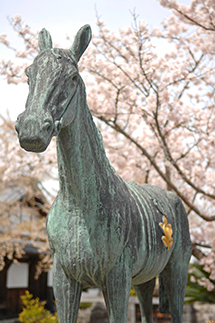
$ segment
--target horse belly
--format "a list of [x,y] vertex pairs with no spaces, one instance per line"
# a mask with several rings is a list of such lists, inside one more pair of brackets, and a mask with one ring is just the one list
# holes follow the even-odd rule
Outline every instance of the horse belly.
[[136,249],[135,260],[132,267],[133,270],[132,281],[133,284],[138,284],[146,282],[150,280],[156,276],[163,271],[167,264],[174,248],[174,246],[169,250],[164,246],[162,239],[163,233],[159,226],[157,222],[157,229],[154,221],[152,224],[146,227],[142,231],[142,242],[138,249]]
[[152,279],[162,272],[163,270],[166,266],[168,262],[171,255],[172,251],[168,251],[168,253],[164,252],[165,253],[159,253],[159,252],[148,257],[146,262],[141,264],[141,269],[133,275],[132,280],[132,284],[135,285],[141,284],[146,282]]

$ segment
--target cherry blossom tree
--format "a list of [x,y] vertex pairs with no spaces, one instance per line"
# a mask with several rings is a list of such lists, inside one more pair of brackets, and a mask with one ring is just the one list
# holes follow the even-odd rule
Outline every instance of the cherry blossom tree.
[[[215,162],[214,155],[215,115],[214,111],[215,101],[215,5],[213,0],[193,0],[189,6],[182,5],[175,0],[160,0],[160,4],[172,10],[172,14],[163,21],[161,27],[148,28],[146,22],[140,21],[134,13],[132,26],[125,29],[121,29],[116,33],[109,30],[98,17],[98,34],[94,36],[91,44],[80,63],[79,67],[86,84],[89,106],[102,132],[108,156],[113,166],[124,179],[161,186],[175,192],[183,201],[190,219],[193,244],[193,253],[211,274],[210,278],[215,282],[215,241],[213,233],[215,220]],[[30,27],[22,22],[21,17],[17,15],[9,20],[14,29],[24,41],[24,47],[21,52],[12,47],[6,35],[0,35],[0,42],[15,52],[16,61],[1,60],[0,65],[0,73],[6,78],[8,83],[26,82],[24,71],[30,60],[38,54],[37,33],[32,32]],[[17,175],[17,171],[28,171],[28,166],[23,160],[28,157],[20,152],[16,152],[17,144],[13,141],[14,155],[20,156],[19,162],[7,169],[5,176],[9,178],[11,174]],[[50,166],[54,168],[54,163],[48,164],[53,158],[53,151],[51,147],[43,156],[31,157],[37,159],[41,174],[49,172]],[[9,160],[1,159],[3,165],[10,165]],[[35,171],[37,163],[35,159]]]

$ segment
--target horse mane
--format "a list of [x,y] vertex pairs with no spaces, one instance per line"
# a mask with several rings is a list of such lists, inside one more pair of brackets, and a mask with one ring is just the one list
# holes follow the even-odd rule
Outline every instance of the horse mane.
[[98,164],[102,165],[103,168],[108,172],[117,174],[115,170],[108,160],[105,149],[103,138],[99,129],[96,125],[93,119],[93,117],[89,107],[87,103],[86,92],[85,85],[79,73],[80,83],[81,101],[81,105],[84,110],[83,117],[84,115],[83,123],[84,121],[84,126],[85,130],[89,137],[94,150],[95,150],[96,157],[98,161]]

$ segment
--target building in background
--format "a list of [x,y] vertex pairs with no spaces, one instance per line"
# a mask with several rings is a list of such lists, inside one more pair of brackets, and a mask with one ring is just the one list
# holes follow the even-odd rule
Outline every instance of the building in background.
[[46,300],[48,309],[54,310],[51,273],[47,270],[51,262],[51,258],[47,240],[47,235],[45,227],[46,219],[50,205],[38,187],[32,180],[25,178],[10,184],[0,183],[0,259],[1,263],[0,280],[0,318],[7,318],[17,316],[21,309],[20,297],[27,289],[34,297],[38,297],[42,300]]

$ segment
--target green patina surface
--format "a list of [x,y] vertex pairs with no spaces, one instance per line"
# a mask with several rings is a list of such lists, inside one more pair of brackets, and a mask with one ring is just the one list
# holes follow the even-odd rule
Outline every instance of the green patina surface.
[[[70,50],[53,48],[50,34],[44,28],[39,35],[40,53],[26,71],[29,81],[29,93],[25,111],[17,118],[16,127],[21,147],[28,151],[41,152],[47,148],[53,136],[57,136],[57,149],[60,189],[49,213],[47,223],[47,229],[53,257],[54,279],[54,290],[60,323],[76,323],[77,316],[82,288],[92,286],[101,286],[105,299],[111,323],[127,323],[127,309],[130,289],[132,284],[141,304],[142,322],[152,322],[152,297],[156,275],[160,276],[160,311],[170,311],[173,323],[182,322],[183,301],[187,277],[187,270],[191,252],[191,245],[187,217],[182,204],[176,195],[157,187],[124,182],[117,174],[109,163],[105,153],[102,137],[94,122],[86,101],[85,87],[78,71],[78,61],[89,44],[91,37],[91,26],[85,25],[78,32]],[[163,219],[169,222],[162,223]]]

